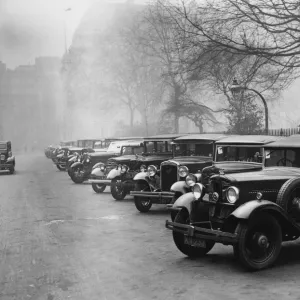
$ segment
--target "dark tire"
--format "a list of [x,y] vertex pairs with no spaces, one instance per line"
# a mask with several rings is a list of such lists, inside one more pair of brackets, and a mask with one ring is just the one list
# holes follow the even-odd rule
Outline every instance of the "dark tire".
[[[152,205],[152,203],[151,198],[148,198],[135,196],[134,199],[135,205],[138,210],[143,213],[145,213],[149,211]],[[143,183],[137,183],[135,186],[135,191],[150,191],[150,189],[148,185],[146,183],[142,182]]]
[[[173,239],[175,244],[180,251],[184,254],[190,257],[202,257],[208,253],[213,247],[215,244],[215,242],[210,240],[206,240],[206,247],[204,248],[200,248],[191,246],[184,243],[184,234],[177,232],[173,231]],[[177,213],[174,223],[185,224],[189,224],[189,216],[187,211],[186,210],[182,210]]]
[[58,164],[56,165],[58,170],[63,171],[65,171],[66,168],[61,166],[61,165]]
[[[171,204],[174,204],[178,198],[183,194],[176,192],[175,193],[175,194],[172,199]],[[174,221],[176,216],[178,212],[179,211],[172,211],[172,209],[170,213],[171,219],[174,223]]]
[[106,186],[107,185],[103,184],[92,183],[92,187],[95,192],[98,193],[103,193],[106,187]]
[[276,260],[281,250],[282,236],[282,231],[280,225],[274,217],[268,214],[261,214],[251,222],[240,222],[237,227],[236,231],[239,237],[238,243],[235,247],[235,254],[246,268],[250,270],[260,270],[271,266]]
[[72,181],[77,184],[80,184],[84,182],[84,176],[82,173],[81,175],[82,167],[78,167],[76,168],[75,168],[73,173],[71,177]]
[[125,198],[126,194],[126,190],[125,190],[120,177],[115,177],[117,178],[112,179],[111,184],[111,193],[114,199],[117,200],[123,200]]
[[10,174],[14,174],[15,172],[15,166],[11,167],[9,170]]
[[300,178],[291,178],[283,184],[277,196],[276,203],[283,208],[288,215],[295,221],[300,221]]

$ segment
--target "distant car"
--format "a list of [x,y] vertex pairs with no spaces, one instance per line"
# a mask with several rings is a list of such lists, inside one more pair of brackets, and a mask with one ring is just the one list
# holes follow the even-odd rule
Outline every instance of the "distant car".
[[[258,270],[271,266],[276,260],[280,252],[282,241],[289,241],[297,239],[300,235],[300,134],[272,142],[263,147],[263,168],[254,168],[248,172],[227,172],[219,168],[219,173],[215,172],[201,183],[194,184],[192,193],[186,194],[184,199],[178,199],[171,208],[177,212],[174,222],[166,221],[166,227],[172,230],[174,243],[181,252],[187,256],[200,257],[208,253],[213,247],[216,242],[233,246],[235,256],[239,259],[242,264],[249,269]],[[224,149],[218,153],[224,155]],[[208,198],[203,196],[208,193]]]
[[125,198],[130,192],[134,190],[135,184],[134,178],[139,172],[146,170],[148,166],[155,165],[159,168],[160,164],[173,156],[172,149],[172,140],[181,134],[167,134],[165,135],[160,135],[148,137],[138,141],[130,141],[122,146],[122,151],[121,156],[108,159],[107,165],[103,164],[97,164],[92,172],[90,181],[94,190],[99,193],[104,191],[106,185],[111,186],[111,193],[114,199],[121,200]]
[[[94,153],[86,153],[81,156],[81,162],[75,162],[72,164],[70,172],[72,181],[77,184],[83,183],[89,179],[93,168],[97,163],[101,163],[106,164],[109,158],[120,156],[121,152],[122,146],[126,144],[126,140],[122,140],[116,141],[111,142],[107,150],[108,151],[94,151]],[[140,138],[136,138],[137,141],[141,140]]]
[[13,156],[12,151],[11,145],[11,141],[0,141],[0,170],[6,170],[10,172],[10,174],[13,174],[15,171],[15,156]]

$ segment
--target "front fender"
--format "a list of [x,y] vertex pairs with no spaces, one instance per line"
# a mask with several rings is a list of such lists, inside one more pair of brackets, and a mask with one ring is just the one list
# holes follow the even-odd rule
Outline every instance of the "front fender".
[[97,167],[93,169],[91,173],[91,175],[101,176],[105,176],[105,171],[103,171],[99,168],[101,167]]
[[78,159],[77,158],[76,156],[72,156],[72,157],[68,159],[68,162],[72,163],[70,162],[74,162]]
[[134,180],[136,181],[141,180],[148,181],[146,180],[147,174],[147,172],[141,172],[137,174],[136,174],[133,179]]
[[8,157],[7,160],[8,163],[11,163],[15,161],[15,157],[13,155],[12,157]]
[[191,211],[191,202],[195,200],[195,199],[192,192],[189,192],[184,194],[177,199],[173,205],[172,208],[186,208],[190,215]]
[[177,182],[176,182],[172,185],[170,190],[176,192],[180,192],[182,194],[186,194],[188,192],[189,186],[188,187],[185,181],[179,181]]
[[121,176],[121,170],[113,169],[108,173],[107,178],[108,179],[110,179],[111,180],[117,177],[117,176]]
[[254,200],[247,202],[240,206],[232,212],[230,216],[233,216],[238,219],[249,219],[253,214],[259,210],[273,210],[284,213],[283,209],[280,206],[273,202],[266,200]]
[[71,169],[74,169],[78,167],[82,167],[83,169],[84,165],[80,162],[76,162],[72,164]]

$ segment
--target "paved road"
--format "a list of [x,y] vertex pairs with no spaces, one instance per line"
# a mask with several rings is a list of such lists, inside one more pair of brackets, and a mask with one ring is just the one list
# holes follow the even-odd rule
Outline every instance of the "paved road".
[[66,173],[56,170],[48,159],[41,154],[26,156],[21,154],[17,158],[17,173],[13,175],[0,175],[0,219],[1,223],[0,238],[0,300],[25,299],[49,300],[66,299],[82,300],[117,299],[128,300],[139,299],[300,299],[300,246],[299,242],[285,245],[278,263],[274,268],[254,273],[245,272],[233,258],[231,247],[217,246],[204,259],[192,260],[185,257],[176,249],[172,241],[171,232],[164,228],[164,222],[169,216],[162,207],[155,207],[147,214],[138,213],[130,199],[119,202],[113,200],[108,191],[101,195],[95,194],[89,185],[75,185],[69,179]]

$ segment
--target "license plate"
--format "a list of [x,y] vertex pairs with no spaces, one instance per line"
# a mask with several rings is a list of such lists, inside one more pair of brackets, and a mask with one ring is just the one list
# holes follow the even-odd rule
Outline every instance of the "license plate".
[[191,246],[201,248],[205,248],[206,246],[206,241],[204,240],[191,237],[187,236],[184,236],[184,243]]

